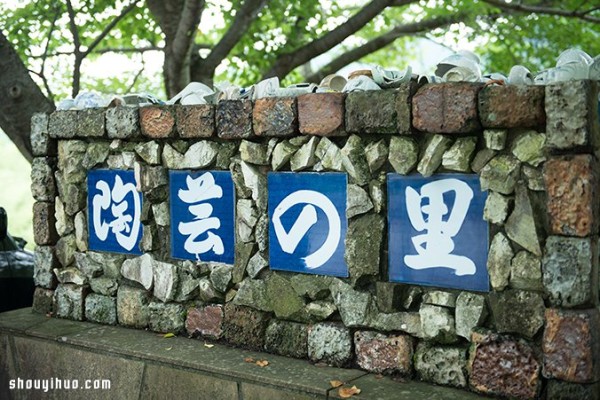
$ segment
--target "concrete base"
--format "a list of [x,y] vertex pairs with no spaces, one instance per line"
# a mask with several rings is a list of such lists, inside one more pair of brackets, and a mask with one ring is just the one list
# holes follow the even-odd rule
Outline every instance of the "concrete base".
[[[317,366],[306,361],[234,348],[181,337],[166,338],[162,335],[145,331],[51,318],[32,313],[28,308],[0,314],[0,399],[183,399],[232,400],[295,400],[339,398],[337,389],[331,388],[330,381],[339,380],[350,386],[355,385],[363,391],[355,399],[463,400],[480,398],[474,394],[450,388],[444,388],[413,381],[399,382],[365,373],[365,371]],[[94,389],[94,385],[102,385],[102,380],[110,380],[110,389]],[[269,364],[263,367],[247,361],[252,360],[267,360]],[[66,384],[78,385],[77,389],[66,389]],[[26,389],[28,383],[41,388]],[[60,379],[61,389],[57,388]]]

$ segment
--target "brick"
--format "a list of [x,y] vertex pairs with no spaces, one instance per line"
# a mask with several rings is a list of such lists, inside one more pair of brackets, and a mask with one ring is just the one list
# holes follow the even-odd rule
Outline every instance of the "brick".
[[544,321],[544,301],[540,293],[509,289],[499,292],[493,292],[489,294],[489,302],[495,327],[498,332],[503,333],[516,333],[528,338],[532,339],[543,325]]
[[76,137],[77,117],[77,111],[73,110],[58,110],[49,115],[49,121],[48,130],[50,138],[68,139]]
[[532,348],[523,341],[517,341],[495,334],[472,333],[472,345],[468,362],[469,378],[469,385],[475,391],[489,395],[495,395],[504,397],[524,399],[536,399],[541,384],[540,373],[540,365]]
[[78,137],[101,137],[105,136],[105,108],[90,108],[79,111],[77,121],[76,131]]
[[213,136],[215,133],[215,106],[211,105],[175,105],[176,119],[176,125],[179,136],[183,138],[204,138]]
[[85,316],[87,320],[104,324],[115,325],[117,322],[117,311],[116,298],[92,293],[87,296],[85,300]]
[[547,116],[546,130],[547,138],[546,145],[551,148],[558,149],[570,149],[575,147],[597,145],[599,132],[598,123],[598,82],[582,80],[565,82],[545,86],[545,109]]
[[313,93],[299,96],[297,100],[298,104],[298,112],[299,130],[301,134],[321,136],[346,136],[344,120],[344,108],[345,94],[341,93]]
[[105,115],[107,133],[109,138],[114,139],[126,139],[139,137],[141,133],[140,128],[138,107],[119,106],[118,107],[108,108]]
[[397,119],[396,98],[397,92],[394,90],[382,90],[378,91],[352,92],[348,94],[345,102],[346,112],[345,116],[346,130],[353,133],[397,133]]
[[35,289],[33,296],[32,312],[41,314],[45,315],[53,311],[53,304],[54,290],[44,289],[39,287]]
[[577,155],[552,158],[545,163],[543,175],[547,193],[547,206],[550,222],[551,233],[565,235],[582,237],[596,234],[598,230],[598,170],[597,163],[592,155]]
[[55,200],[57,190],[54,175],[54,171],[56,167],[56,159],[52,157],[37,157],[33,159],[31,167],[31,192],[35,201],[46,201],[50,202]]
[[481,126],[478,115],[478,94],[482,86],[481,84],[465,83],[446,83],[447,84],[424,85],[415,95],[412,100],[413,126],[420,131],[432,133],[468,133],[480,130]]
[[450,346],[437,346],[422,340],[418,345],[415,351],[414,362],[414,367],[416,371],[417,377],[421,380],[433,383],[439,385],[453,386],[463,388],[467,386],[467,376],[466,372],[467,352],[466,348]]
[[546,117],[544,105],[544,96],[545,90],[543,86],[529,86],[511,85],[499,86],[491,85],[486,87],[479,92],[479,113],[482,124],[484,128],[539,128],[544,129],[546,121]]
[[147,292],[141,289],[137,289],[121,285],[118,290],[117,297],[117,316],[119,324],[138,328],[147,328],[149,321],[149,296]]
[[252,126],[252,102],[248,100],[226,100],[218,103],[216,113],[216,125],[218,137],[225,139],[245,139],[254,137]]
[[175,116],[171,107],[167,106],[147,106],[139,108],[139,114],[141,130],[143,135],[153,139],[169,138],[173,136],[175,125]]
[[413,343],[412,337],[407,335],[385,335],[374,332],[366,331],[358,331],[354,333],[354,340],[357,362],[360,367],[370,372],[379,373],[399,373],[405,375],[410,375],[412,371]]
[[315,362],[323,362],[333,366],[342,366],[346,365],[352,360],[353,356],[352,345],[353,345],[352,338],[349,329],[341,324],[335,323],[319,323],[314,325],[309,332],[308,341],[308,350],[309,358]]
[[33,232],[34,240],[37,245],[51,245],[56,244],[58,237],[55,226],[56,222],[55,216],[54,203],[42,202],[36,202],[33,206]]
[[413,133],[412,122],[412,99],[418,88],[417,83],[411,80],[410,82],[402,84],[397,90],[396,103],[397,132],[401,134],[409,134]]
[[54,293],[54,298],[53,309],[56,317],[82,321],[84,318],[84,306],[85,300],[88,290],[87,286],[82,286],[71,284],[59,284]]
[[223,336],[225,340],[232,344],[255,350],[263,350],[265,341],[265,331],[270,318],[268,314],[264,312],[254,310],[250,308],[234,305],[229,303],[224,306]]
[[272,320],[267,328],[266,333],[265,350],[271,352],[290,357],[301,358],[306,358],[308,354],[308,333],[309,329],[308,325],[293,322]]
[[198,335],[215,339],[221,338],[223,331],[223,327],[224,313],[222,305],[210,305],[199,308],[193,308],[188,311],[185,323],[185,328],[190,336]]
[[589,383],[597,381],[600,376],[600,317],[598,309],[572,310],[548,309],[545,314],[546,324],[542,341],[543,359],[543,373],[545,377],[558,379],[570,382],[581,383]]
[[55,156],[57,151],[57,142],[55,139],[51,139],[49,135],[49,115],[45,113],[36,113],[32,116],[31,123],[31,131],[30,140],[32,148],[32,152],[35,157],[44,156]]
[[298,133],[298,118],[296,98],[290,97],[284,97],[278,98],[274,97],[272,98],[264,98],[256,100],[254,104],[252,121],[254,133],[258,136],[277,137],[289,137]]

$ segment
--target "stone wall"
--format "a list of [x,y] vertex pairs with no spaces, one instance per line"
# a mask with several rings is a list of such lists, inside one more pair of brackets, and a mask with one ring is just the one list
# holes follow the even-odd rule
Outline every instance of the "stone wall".
[[[576,81],[544,87],[488,86],[467,83],[437,84],[371,92],[307,94],[296,98],[269,98],[251,101],[222,101],[218,105],[123,107],[37,114],[32,120],[34,220],[36,255],[34,310],[58,317],[182,334],[231,344],[338,366],[355,366],[372,372],[399,375],[497,396],[521,398],[594,398],[598,397],[600,328],[598,305],[598,85],[592,81]],[[426,177],[445,172],[479,175],[480,188],[488,193],[482,217],[489,225],[489,249],[487,263],[491,291],[484,293],[389,282],[386,174],[419,174]],[[347,177],[347,232],[344,249],[349,278],[279,272],[269,269],[269,222],[267,210],[267,173],[271,171],[316,172],[344,172]],[[233,264],[184,261],[170,258],[169,170],[231,170],[236,195],[235,256]],[[143,193],[141,256],[88,251],[87,170],[102,169],[135,170],[138,189]]]

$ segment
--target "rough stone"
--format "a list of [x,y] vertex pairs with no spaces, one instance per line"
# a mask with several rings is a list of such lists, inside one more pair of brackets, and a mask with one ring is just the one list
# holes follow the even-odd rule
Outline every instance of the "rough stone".
[[293,288],[298,295],[303,297],[307,297],[313,300],[321,300],[327,298],[330,293],[330,286],[334,278],[327,276],[300,274],[295,274],[290,277],[290,282]]
[[255,100],[253,110],[252,120],[254,133],[258,136],[279,137],[288,137],[298,133],[298,121],[296,97],[268,97]]
[[56,155],[57,149],[57,145],[56,140],[50,138],[48,129],[49,117],[47,113],[34,113],[31,119],[31,132],[30,139],[32,151],[34,157],[47,156],[52,156]]
[[345,95],[342,93],[317,93],[313,94],[300,95],[297,99],[299,130],[301,134],[307,135],[326,136],[342,136],[346,134],[344,123],[344,105]]
[[124,151],[124,152],[109,155],[107,159],[107,164],[110,169],[116,169],[120,170],[127,169],[133,169],[135,162],[135,153],[131,152]]
[[397,123],[397,132],[402,135],[405,134],[413,134],[412,119],[412,99],[418,88],[418,85],[415,81],[411,80],[409,82],[401,84],[397,89],[396,103]]
[[369,168],[372,173],[378,171],[384,164],[388,158],[389,149],[385,141],[383,139],[376,142],[372,142],[367,145],[365,149],[365,153],[367,161]]
[[484,323],[487,314],[486,301],[484,296],[478,294],[467,292],[461,292],[456,299],[455,319],[456,329],[456,333],[460,336],[470,341],[471,339],[471,334],[474,329]]
[[258,220],[258,217],[256,209],[253,205],[252,200],[245,199],[241,199],[237,201],[236,216],[237,220],[236,224],[237,228],[237,236],[241,242],[245,243],[254,241],[254,228]]
[[480,91],[479,96],[479,113],[482,125],[491,128],[525,128],[544,127],[546,120],[546,116],[544,108],[544,88],[540,86],[524,85],[489,85]]
[[326,137],[322,137],[316,149],[315,153],[317,157],[321,160],[321,165],[325,170],[342,171],[344,170],[340,148],[333,142]]
[[401,301],[403,289],[402,285],[394,283],[388,282],[381,282],[379,281],[375,283],[376,302],[378,310],[385,313],[392,313],[396,311],[401,307]]
[[84,169],[89,170],[105,162],[111,149],[108,147],[108,143],[104,142],[99,143],[94,141],[93,143],[88,144],[86,153],[82,160],[81,165]]
[[318,322],[323,321],[329,318],[333,313],[337,311],[337,307],[333,303],[326,301],[321,300],[317,300],[310,303],[304,308],[310,320]]
[[169,203],[166,201],[161,203],[152,205],[152,211],[154,218],[156,224],[164,227],[170,226],[170,214]]
[[424,337],[421,322],[421,318],[418,312],[397,312],[393,313],[378,313],[372,316],[371,320],[369,322],[369,327],[377,330],[386,332],[395,331],[400,331],[405,332],[420,338]]
[[77,184],[61,183],[60,173],[56,173],[59,195],[64,204],[64,209],[67,215],[72,216],[85,208],[87,193],[81,185]]
[[160,144],[155,141],[147,141],[139,144],[135,146],[135,151],[147,164],[152,165],[156,165],[160,164],[161,160],[161,155],[162,153]]
[[218,102],[216,113],[216,123],[217,133],[220,138],[227,139],[246,139],[254,136],[252,128],[252,102],[248,100],[226,100]]
[[154,266],[155,262],[150,254],[147,253],[142,256],[124,260],[120,269],[122,276],[127,279],[140,283],[146,290],[150,290],[153,284]]
[[145,106],[139,108],[139,115],[142,134],[153,139],[162,139],[172,137],[175,131],[175,116],[171,106],[153,106]]
[[269,300],[267,293],[267,286],[264,280],[245,279],[239,288],[236,296],[233,301],[233,304],[242,306],[246,306],[254,308],[258,310],[269,312],[273,311],[273,308]]
[[483,85],[472,83],[447,83],[443,84],[427,85],[420,88],[412,100],[413,126],[420,131],[432,133],[468,133],[480,130],[481,126],[478,115],[478,93]]
[[480,174],[481,189],[484,190],[490,189],[506,195],[511,194],[514,190],[517,181],[519,177],[520,167],[520,162],[515,157],[508,155],[498,155],[492,159],[481,169]]
[[535,167],[536,167],[546,160],[544,153],[545,138],[545,134],[532,131],[527,131],[519,134],[519,136],[513,141],[511,153],[523,163],[527,163]]
[[349,330],[342,325],[331,323],[318,323],[313,326],[308,335],[308,354],[310,359],[315,362],[323,362],[333,366],[341,367],[347,364],[351,361],[353,356],[352,347],[352,338]]
[[222,305],[210,305],[200,308],[193,308],[188,311],[185,323],[185,328],[190,336],[201,335],[199,336],[215,339],[220,339],[223,334],[223,327],[224,313]]
[[542,291],[544,288],[542,284],[542,271],[540,259],[534,255],[524,250],[517,253],[518,254],[514,257],[510,266],[510,287],[517,289]]
[[499,129],[487,129],[483,131],[484,140],[486,148],[488,149],[500,151],[505,148],[507,135],[507,130]]
[[422,300],[424,304],[428,304],[441,306],[450,308],[454,308],[456,305],[457,294],[453,293],[447,292],[439,290],[433,290],[425,293]]
[[204,302],[210,303],[211,302],[217,302],[223,299],[221,293],[217,292],[213,286],[209,278],[201,278],[198,280],[199,294],[199,298]]
[[534,168],[527,165],[523,165],[522,170],[522,174],[526,182],[529,189],[533,191],[544,191],[546,190],[544,182],[544,178],[542,170],[538,168]]
[[184,320],[185,310],[182,304],[170,303],[166,304],[158,302],[150,302],[148,308],[150,316],[149,319],[149,329],[156,332],[166,333],[166,332],[175,334],[181,332],[184,327]]
[[218,143],[209,141],[200,141],[190,146],[188,150],[183,155],[166,143],[164,147],[162,157],[164,166],[169,169],[201,169],[210,166],[216,160],[219,148]]
[[263,213],[258,220],[255,230],[255,239],[259,249],[259,251],[266,253],[268,248],[269,238],[269,218],[267,213]]
[[443,156],[446,151],[450,146],[452,140],[442,135],[434,135],[428,141],[420,161],[417,166],[417,171],[425,177],[431,176],[437,169],[441,165]]
[[234,267],[232,273],[232,280],[234,284],[241,282],[244,278],[249,261],[249,260],[255,249],[255,243],[242,243],[238,242],[235,246],[235,250]]
[[483,218],[487,221],[494,224],[501,225],[504,223],[507,217],[511,202],[510,198],[502,195],[493,191],[489,191],[485,204],[484,209]]
[[369,183],[369,194],[371,199],[373,203],[374,211],[379,214],[385,209],[386,201],[387,201],[385,192],[384,183],[378,180],[371,180]]
[[556,380],[548,380],[546,388],[547,396],[548,399],[559,400],[597,400],[600,396],[600,381],[592,384],[582,384],[567,382]]
[[309,141],[300,147],[298,151],[291,157],[290,162],[290,169],[295,172],[303,170],[312,167],[316,162],[315,152],[318,144],[318,138],[312,137]]
[[53,312],[53,306],[54,290],[50,290],[36,287],[33,295],[32,306],[32,312],[37,314],[48,315]]
[[271,160],[271,166],[274,172],[275,171],[279,170],[288,163],[291,158],[298,149],[298,147],[294,146],[288,141],[282,141],[277,144],[274,149]]
[[598,86],[597,82],[586,80],[557,83],[545,87],[545,109],[547,117],[546,130],[548,147],[558,149],[569,149],[579,146],[589,146],[595,144],[598,128],[597,106],[598,102]]
[[58,266],[58,261],[54,251],[54,247],[48,246],[36,246],[34,253],[34,273],[33,278],[35,286],[41,287],[49,289],[54,289],[56,286],[56,278],[52,270]]
[[600,344],[599,340],[600,324],[600,317],[597,309],[581,310],[570,310],[548,309],[546,313],[546,323],[542,343],[544,361],[543,373],[545,377],[558,379],[570,382],[587,383],[598,381],[600,374]]
[[541,256],[541,249],[537,233],[536,220],[541,219],[535,217],[533,211],[531,201],[529,197],[528,189],[520,185],[516,187],[515,206],[513,211],[506,221],[505,227],[507,236],[514,242],[536,255]]
[[419,311],[422,329],[425,339],[431,341],[441,343],[455,343],[458,339],[456,334],[455,319],[452,312],[448,308],[427,304],[422,304]]
[[34,240],[37,245],[54,245],[58,239],[58,235],[55,228],[54,203],[36,202],[33,206],[33,230]]
[[412,371],[413,339],[407,335],[385,335],[370,331],[358,331],[354,333],[354,341],[357,363],[361,368],[374,373],[399,373],[405,375],[410,375]]
[[241,171],[243,176],[244,184],[251,192],[252,199],[253,199],[259,212],[265,212],[267,207],[267,182],[266,175],[253,166],[242,161],[241,164]]
[[153,267],[154,291],[153,292],[154,296],[163,302],[168,302],[174,298],[178,282],[177,266],[169,263],[154,261]]
[[149,322],[149,310],[148,306],[149,302],[149,298],[148,294],[145,290],[132,288],[127,286],[121,285],[118,290],[117,297],[117,314],[119,324],[136,328],[142,329],[147,327]]
[[229,169],[233,159],[238,150],[238,146],[236,142],[224,142],[220,144],[220,149],[216,159],[215,167],[218,169],[225,170]]
[[119,286],[116,280],[108,277],[103,276],[96,278],[90,278],[90,286],[93,292],[101,295],[115,297],[117,294],[118,288]]
[[116,325],[117,321],[117,309],[116,298],[91,293],[85,298],[85,318],[90,321],[110,325]]
[[80,137],[101,137],[105,135],[105,108],[88,108],[79,111],[77,114],[76,135]]
[[179,105],[175,106],[176,120],[176,126],[180,137],[185,138],[204,138],[213,136],[215,132],[215,107],[212,105],[206,105]]
[[273,273],[266,279],[266,287],[267,297],[274,312],[277,318],[288,319],[296,319],[305,305],[304,301],[296,292],[292,286],[290,280],[277,273]]
[[242,140],[239,147],[240,156],[242,160],[248,163],[259,165],[269,165],[269,156],[267,152],[267,144],[253,142],[248,140]]
[[[346,112],[345,116],[346,122],[346,128],[348,132],[357,133],[376,133],[380,134],[391,133],[396,133],[397,127],[396,90],[382,90],[380,91],[352,92],[347,95],[345,103]],[[373,107],[374,103],[378,106]]]
[[482,334],[474,333],[472,337],[473,342],[468,363],[469,377],[469,384],[472,389],[483,394],[522,399],[536,399],[541,385],[540,372],[540,364],[536,359],[533,349],[526,342],[512,340],[495,334]]
[[457,138],[455,142],[443,155],[442,160],[442,166],[447,169],[460,172],[470,172],[470,162],[476,147],[477,141],[476,137]]
[[474,172],[479,174],[483,168],[487,165],[490,160],[494,158],[497,152],[490,149],[485,148],[479,151],[478,151],[473,160],[471,164],[471,168]]
[[223,333],[224,339],[231,344],[259,351],[264,349],[265,337],[265,332],[270,319],[268,314],[245,307],[240,307],[229,303],[224,306]]
[[133,107],[115,107],[106,109],[106,128],[109,139],[126,139],[139,137],[141,134],[139,119],[138,109]]
[[346,327],[368,327],[376,311],[371,293],[355,290],[349,285],[339,280],[334,280],[330,287],[334,303],[338,309],[343,322]]
[[82,166],[85,155],[87,150],[87,146],[85,142],[78,140],[62,140],[58,142],[58,168],[62,173],[63,181],[67,183],[80,183],[85,180],[87,172]]
[[87,255],[90,262],[98,264],[102,267],[104,275],[110,278],[118,279],[121,277],[120,273],[120,269],[125,259],[125,255],[115,254],[108,254],[104,253],[88,252]]
[[349,184],[347,187],[347,200],[346,217],[349,219],[355,216],[367,213],[368,212],[373,209],[373,204],[370,199],[366,191],[357,185]]
[[259,252],[257,252],[248,260],[246,270],[248,272],[248,276],[253,279],[257,277],[264,269],[268,267],[268,260]]
[[349,223],[345,241],[345,253],[344,257],[347,265],[350,276],[354,281],[364,276],[378,276],[380,267],[381,248],[383,240],[385,225],[385,221],[383,217],[377,214],[367,214],[350,221]]
[[389,155],[389,161],[391,165],[397,173],[405,175],[412,171],[417,164],[418,160],[419,148],[417,144],[413,139],[405,137],[395,137],[395,136],[390,139]]
[[467,386],[467,375],[466,370],[467,352],[464,348],[449,346],[434,346],[425,342],[420,342],[415,350],[414,365],[417,375],[419,379],[439,385],[452,386],[463,388]]
[[508,284],[510,272],[511,261],[514,255],[514,254],[509,241],[503,233],[499,232],[494,237],[491,243],[487,263],[487,267],[490,278],[490,282],[493,289],[500,291],[504,289]]
[[342,160],[342,165],[355,183],[362,186],[370,182],[371,176],[362,141],[360,137],[356,135],[351,135],[348,139],[345,145],[341,150]]
[[54,293],[54,298],[53,309],[56,316],[60,318],[65,318],[75,320],[82,321],[84,317],[84,303],[87,292],[86,287],[69,284],[59,284]]
[[409,286],[405,288],[402,299],[402,307],[407,310],[412,308],[415,309],[419,306],[422,299],[423,291],[422,287],[416,286]]
[[56,164],[55,159],[48,157],[37,157],[33,159],[31,167],[31,191],[33,198],[37,201],[54,201],[56,194],[56,186],[53,171],[55,164]]
[[77,110],[58,110],[51,113],[49,117],[48,130],[50,138],[71,139],[76,136],[77,118]]
[[73,234],[62,237],[57,241],[55,249],[56,255],[59,262],[63,267],[67,267],[72,265],[75,261],[76,244],[75,243],[75,237]]
[[592,155],[577,155],[552,158],[545,163],[544,170],[544,179],[547,190],[547,206],[551,232],[555,234],[573,236],[588,236],[597,233],[598,229],[598,188],[598,180],[597,163]]
[[212,268],[210,275],[210,279],[212,284],[214,288],[220,292],[225,293],[229,287],[231,283],[233,266],[225,264],[219,264]]
[[87,279],[78,269],[73,267],[65,268],[59,269],[55,267],[54,272],[60,284],[68,284],[70,283],[78,285],[83,285],[87,283]]
[[497,332],[502,333],[515,333],[523,336],[531,340],[544,324],[544,301],[541,294],[514,289],[509,289],[502,292],[493,292],[489,294],[489,302],[494,324]]
[[265,337],[265,350],[274,353],[289,357],[302,358],[306,358],[308,354],[308,335],[309,329],[307,325],[292,322],[272,320],[266,330]]
[[549,295],[550,305],[564,307],[572,307],[597,303],[598,295],[598,260],[597,241],[590,238],[578,238],[554,236],[547,237],[542,266],[542,272],[544,288]]

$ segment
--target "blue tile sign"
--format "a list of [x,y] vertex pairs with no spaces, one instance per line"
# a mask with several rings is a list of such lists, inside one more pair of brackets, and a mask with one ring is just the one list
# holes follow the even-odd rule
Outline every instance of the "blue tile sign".
[[345,239],[347,229],[346,208],[347,176],[342,173],[268,173],[269,244],[270,269],[296,272],[344,277],[348,277],[348,269],[344,259]]
[[88,223],[89,241],[88,246],[90,250],[140,255],[139,243],[142,235],[141,215],[142,205],[142,194],[136,190],[134,171],[114,170],[89,170],[87,184],[88,192]]
[[441,174],[426,178],[419,175],[409,176],[388,174],[388,191],[389,267],[390,281],[477,291],[489,291],[489,278],[487,270],[488,238],[488,226],[482,215],[487,193],[480,190],[479,178],[475,175]]
[[231,173],[227,171],[170,171],[170,189],[171,247],[171,254],[173,258],[226,263],[233,264],[235,252],[234,245],[234,188]]

